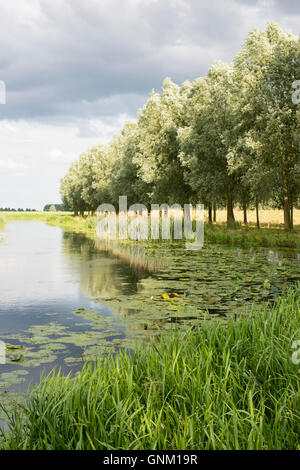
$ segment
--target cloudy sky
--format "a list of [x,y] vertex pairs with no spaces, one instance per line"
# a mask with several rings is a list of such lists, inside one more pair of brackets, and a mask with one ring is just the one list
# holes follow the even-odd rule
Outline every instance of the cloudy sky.
[[0,105],[0,206],[42,208],[47,203],[60,202],[59,183],[72,161],[90,146],[109,140],[111,136],[119,131],[126,120],[135,118],[137,110],[143,105],[152,88],[159,90],[163,79],[168,76],[178,84],[206,74],[209,67],[215,60],[231,61],[240,48],[247,33],[256,27],[264,29],[269,21],[274,20],[297,35],[300,30],[300,0],[63,0],[0,0],[0,104],[3,98],[3,81],[6,86],[6,103]]

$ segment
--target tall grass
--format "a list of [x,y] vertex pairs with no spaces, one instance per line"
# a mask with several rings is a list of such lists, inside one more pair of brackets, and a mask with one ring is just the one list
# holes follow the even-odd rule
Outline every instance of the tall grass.
[[253,246],[262,247],[293,248],[300,248],[300,237],[299,226],[293,232],[285,232],[282,228],[276,227],[270,228],[264,227],[260,229],[253,227],[245,227],[238,223],[234,229],[229,229],[223,224],[205,224],[205,232],[204,239],[205,243],[241,246],[249,247]]
[[300,449],[300,383],[299,368],[291,361],[293,340],[300,339],[299,295],[300,289],[299,285],[294,291],[290,291],[272,307],[266,305],[246,317],[225,323],[214,321],[204,323],[198,328],[185,333],[174,332],[155,341],[149,345],[141,344],[133,355],[124,352],[114,358],[107,358],[94,364],[86,363],[80,373],[73,379],[58,372],[51,373],[29,394],[24,408],[17,409],[9,417],[9,430],[2,435],[2,447],[6,449]]

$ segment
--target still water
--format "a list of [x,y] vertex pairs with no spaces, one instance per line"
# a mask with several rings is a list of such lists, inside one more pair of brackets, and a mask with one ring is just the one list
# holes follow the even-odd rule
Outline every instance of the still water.
[[54,365],[60,367],[66,372],[79,370],[84,353],[88,356],[97,353],[96,348],[115,344],[114,351],[126,333],[124,325],[108,306],[104,306],[96,300],[98,296],[109,297],[118,294],[130,295],[138,292],[140,280],[149,277],[150,273],[146,269],[132,267],[126,262],[105,252],[96,249],[93,242],[82,235],[66,232],[60,228],[47,225],[37,221],[16,221],[6,225],[2,235],[3,240],[0,244],[0,339],[8,345],[6,364],[0,364],[0,389],[16,387],[23,382],[22,388],[27,387],[29,382],[38,382],[42,370],[50,371]]
[[171,243],[149,245],[145,253],[141,249],[141,244],[129,244],[125,248],[102,246],[80,234],[65,231],[60,228],[37,221],[14,221],[2,227],[0,246],[0,341],[6,342],[6,362],[0,365],[0,402],[7,392],[27,389],[29,383],[38,383],[42,372],[48,373],[55,366],[66,372],[76,373],[81,367],[83,361],[115,352],[125,346],[131,348],[136,338],[153,336],[163,329],[167,332],[172,327],[188,328],[202,320],[218,317],[225,318],[264,300],[273,301],[288,283],[300,280],[299,253],[293,250],[247,249],[209,245],[197,252],[186,250],[183,245]]

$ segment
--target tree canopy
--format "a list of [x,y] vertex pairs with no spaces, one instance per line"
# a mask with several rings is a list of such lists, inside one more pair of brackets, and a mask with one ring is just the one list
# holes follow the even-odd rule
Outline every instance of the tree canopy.
[[283,208],[285,229],[290,230],[293,224],[293,207],[298,207],[300,190],[299,128],[300,124],[300,38],[284,31],[275,23],[270,23],[265,31],[256,29],[248,34],[241,50],[230,65],[218,61],[210,67],[207,76],[177,86],[170,78],[165,78],[160,94],[153,90],[143,108],[139,111],[137,122],[128,122],[119,135],[114,137],[108,145],[100,145],[86,151],[71,167],[61,182],[61,194],[65,208],[76,212],[93,211],[104,202],[117,204],[119,195],[127,195],[129,204],[142,203],[148,206],[152,203],[204,203],[208,208],[227,207],[227,222],[230,227],[234,222],[233,205],[238,204],[245,210],[245,222],[247,208],[265,204]]

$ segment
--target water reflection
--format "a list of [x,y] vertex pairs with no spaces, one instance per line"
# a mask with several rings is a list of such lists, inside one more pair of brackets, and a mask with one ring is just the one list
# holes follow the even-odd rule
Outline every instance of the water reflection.
[[274,249],[258,248],[249,248],[249,252],[253,254],[251,260],[256,261],[261,255],[265,255],[267,262],[274,265],[281,266],[284,264],[284,260],[289,258],[291,259],[300,260],[300,253],[292,249],[282,249],[278,250]]
[[164,258],[155,256],[155,251],[150,249],[146,250],[142,242],[126,241],[118,241],[110,240],[104,241],[96,238],[95,245],[98,251],[109,253],[118,258],[123,260],[133,268],[140,268],[146,271],[157,272],[161,269],[166,266],[166,261]]
[[141,282],[151,276],[150,271],[144,267],[131,265],[108,251],[97,249],[93,241],[80,234],[65,232],[59,227],[49,226],[39,221],[15,221],[4,226],[4,240],[0,245],[0,339],[13,346],[8,352],[6,364],[0,364],[0,402],[2,398],[1,392],[19,387],[19,380],[25,380],[21,388],[25,390],[30,382],[34,383],[38,382],[42,371],[49,372],[54,366],[61,367],[64,372],[80,370],[83,359],[105,354],[110,351],[117,351],[126,336],[126,327],[107,305],[103,305],[97,298],[109,298],[119,295],[130,296],[139,292]]
[[[199,252],[191,252],[183,247],[161,244],[144,246],[138,243],[94,242],[83,235],[64,231],[58,227],[48,226],[42,222],[20,221],[4,225],[4,240],[0,245],[0,339],[15,345],[25,345],[26,351],[10,353],[11,361],[4,365],[0,364],[0,393],[1,389],[1,374],[22,369],[28,371],[26,385],[29,381],[38,382],[42,369],[51,370],[55,364],[67,372],[81,369],[80,358],[106,354],[108,347],[117,350],[129,339],[152,334],[160,329],[180,322],[186,326],[207,318],[207,314],[226,316],[245,304],[272,298],[279,293],[282,286],[289,279],[299,279],[299,254],[292,250],[286,251],[228,248],[209,245]],[[13,362],[13,358],[24,355],[24,360]]]
[[140,290],[140,281],[149,277],[151,273],[146,264],[141,261],[142,250],[131,254],[140,262],[133,263],[127,258],[128,252],[117,251],[117,247],[112,247],[100,242],[96,243],[82,235],[70,232],[64,232],[62,242],[62,251],[66,259],[73,267],[77,266],[79,274],[79,280],[81,289],[85,296],[92,298],[100,297],[105,299],[121,295],[132,295]]

